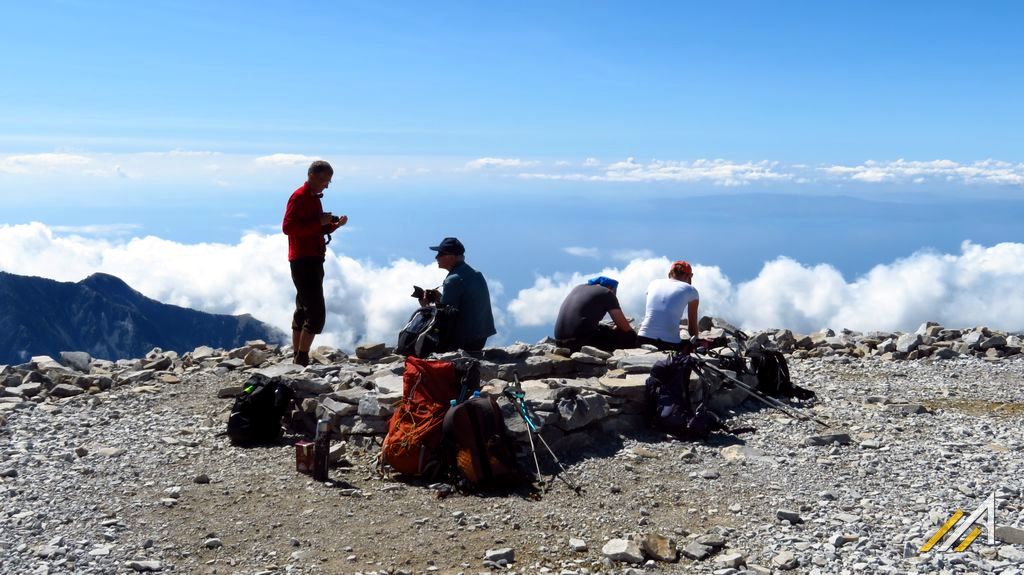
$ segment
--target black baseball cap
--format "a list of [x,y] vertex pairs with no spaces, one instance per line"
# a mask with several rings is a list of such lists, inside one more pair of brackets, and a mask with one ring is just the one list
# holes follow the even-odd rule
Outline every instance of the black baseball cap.
[[462,255],[465,253],[465,249],[462,243],[457,238],[451,237],[446,237],[441,241],[439,245],[430,247],[431,250],[439,252],[439,254],[445,254]]

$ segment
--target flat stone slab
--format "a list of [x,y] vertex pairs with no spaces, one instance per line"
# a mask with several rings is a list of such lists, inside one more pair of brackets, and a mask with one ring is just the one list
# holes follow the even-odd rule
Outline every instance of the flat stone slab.
[[265,367],[267,368],[256,369],[251,372],[265,377],[271,379],[283,376],[288,374],[295,373],[302,371],[304,367],[291,363],[280,363]]

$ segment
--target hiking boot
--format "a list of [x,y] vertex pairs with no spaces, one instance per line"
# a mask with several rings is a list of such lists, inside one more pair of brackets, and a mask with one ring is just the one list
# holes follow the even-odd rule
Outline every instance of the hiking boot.
[[302,366],[308,366],[309,362],[309,356],[308,352],[296,351],[293,359],[293,363]]

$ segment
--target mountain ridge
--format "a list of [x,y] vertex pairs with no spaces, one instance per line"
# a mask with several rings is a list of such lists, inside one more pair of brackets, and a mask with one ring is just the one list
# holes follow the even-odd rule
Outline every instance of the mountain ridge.
[[160,302],[144,296],[118,277],[103,273],[95,273],[78,282],[64,282],[33,276],[23,276],[0,271],[0,363],[19,363],[34,355],[55,355],[62,351],[84,351],[97,358],[117,359],[143,356],[154,347],[183,352],[201,345],[211,345],[228,348],[240,346],[245,340],[261,339],[271,342],[284,341],[285,334],[247,314],[237,316],[208,313]]

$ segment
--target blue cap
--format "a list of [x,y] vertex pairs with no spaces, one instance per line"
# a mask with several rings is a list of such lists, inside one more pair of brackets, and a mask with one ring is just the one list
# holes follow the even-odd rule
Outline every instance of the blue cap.
[[613,290],[617,289],[618,281],[604,276],[599,276],[588,280],[587,285],[600,285],[606,288]]

